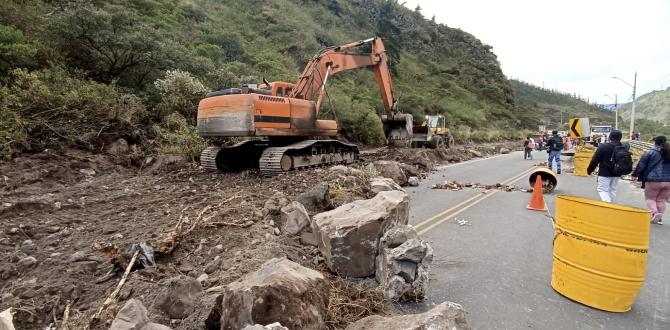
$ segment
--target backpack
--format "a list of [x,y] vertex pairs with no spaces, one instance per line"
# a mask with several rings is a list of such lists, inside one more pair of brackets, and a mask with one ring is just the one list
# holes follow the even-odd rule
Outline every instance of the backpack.
[[633,166],[632,155],[626,147],[622,145],[615,145],[610,161],[612,165],[612,173],[619,176],[624,175],[630,174],[633,170]]
[[535,143],[532,139],[530,140],[529,141],[527,147],[531,149],[534,149],[535,147]]
[[555,136],[556,137],[552,137],[553,143],[553,147],[551,148],[555,151],[562,150],[564,146],[563,143],[562,138]]

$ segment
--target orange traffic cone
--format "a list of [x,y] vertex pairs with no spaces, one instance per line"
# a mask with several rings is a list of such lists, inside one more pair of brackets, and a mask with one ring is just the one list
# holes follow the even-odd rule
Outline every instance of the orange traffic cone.
[[531,210],[542,211],[547,211],[547,209],[543,197],[543,192],[542,179],[540,175],[536,175],[535,182],[529,205],[527,205],[527,209]]

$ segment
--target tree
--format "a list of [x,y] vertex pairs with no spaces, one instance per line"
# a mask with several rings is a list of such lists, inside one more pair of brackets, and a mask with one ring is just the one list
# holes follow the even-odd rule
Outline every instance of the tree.
[[162,39],[155,29],[143,23],[133,9],[126,6],[109,5],[108,9],[95,7],[91,5],[86,5],[75,8],[68,7],[54,15],[50,20],[47,29],[56,48],[64,54],[66,60],[73,67],[85,70],[95,80],[107,83],[118,80],[121,85],[136,87],[142,86],[148,74],[161,67],[161,62],[165,50],[161,47]]

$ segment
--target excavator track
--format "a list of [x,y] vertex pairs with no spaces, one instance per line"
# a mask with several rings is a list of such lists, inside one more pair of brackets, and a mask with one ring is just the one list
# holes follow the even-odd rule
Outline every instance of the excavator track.
[[355,162],[359,156],[359,151],[357,146],[351,144],[347,144],[337,140],[306,140],[281,147],[270,147],[264,150],[259,161],[259,170],[261,175],[268,177],[279,175],[290,171],[322,166],[337,164],[349,164]]
[[203,150],[200,156],[200,162],[202,167],[207,170],[219,170],[216,163],[216,159],[218,154],[222,148],[214,146],[207,148]]
[[222,172],[233,171],[238,171],[251,168],[255,168],[262,153],[269,145],[268,141],[262,140],[247,140],[228,147],[217,147],[215,146],[206,148],[201,154],[200,158],[201,166],[208,170],[218,170]]

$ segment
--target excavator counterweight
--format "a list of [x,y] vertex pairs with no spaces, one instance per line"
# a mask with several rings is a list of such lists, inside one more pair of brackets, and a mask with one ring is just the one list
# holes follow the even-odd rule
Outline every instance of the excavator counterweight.
[[[230,88],[208,94],[199,104],[197,126],[199,134],[208,137],[246,137],[250,139],[228,147],[211,147],[206,149],[201,156],[202,167],[223,171],[234,170],[257,166],[263,175],[270,176],[302,168],[342,163],[347,164],[357,160],[359,152],[357,146],[332,139],[337,136],[338,129],[336,121],[317,119],[329,77],[343,71],[368,67],[374,71],[386,114],[382,116],[386,137],[390,140],[412,140],[412,116],[398,111],[388,64],[388,59],[382,40],[375,37],[344,45],[323,49],[309,61],[296,83],[278,82],[245,85],[240,88]],[[365,44],[370,44],[370,53],[352,52]]]

